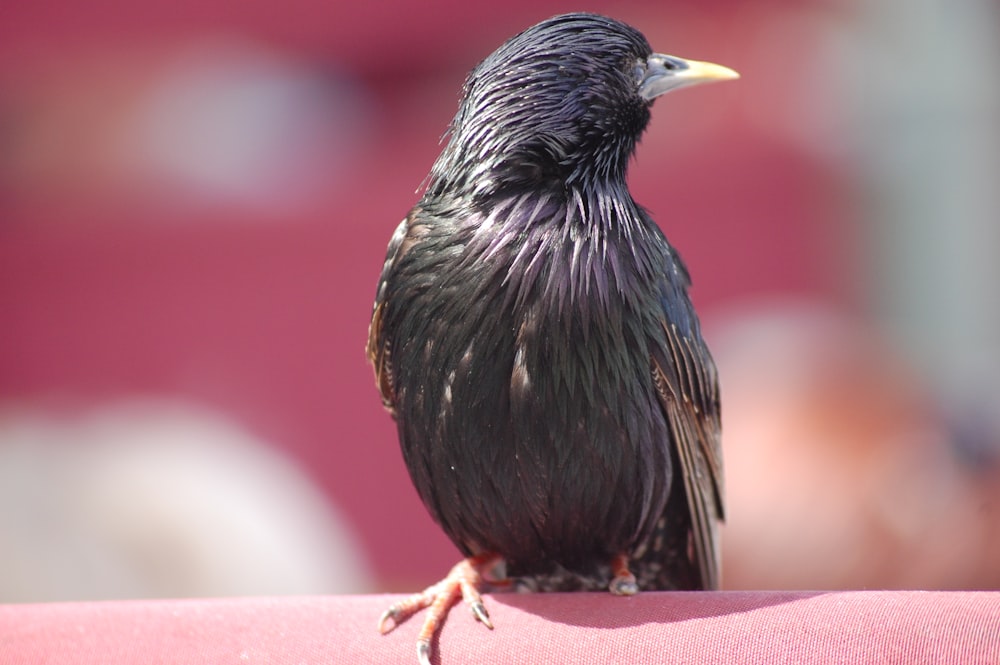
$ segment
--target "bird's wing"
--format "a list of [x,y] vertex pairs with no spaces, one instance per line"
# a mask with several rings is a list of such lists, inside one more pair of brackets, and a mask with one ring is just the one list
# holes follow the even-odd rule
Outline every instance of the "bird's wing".
[[382,321],[387,304],[386,299],[387,288],[395,263],[412,245],[415,239],[414,233],[419,227],[411,223],[417,211],[415,208],[397,227],[388,245],[385,262],[380,277],[376,295],[366,348],[366,354],[374,369],[376,385],[380,393],[385,408],[395,416],[395,396],[391,358],[391,350],[389,342],[383,334]]
[[[690,513],[695,557],[702,574],[702,586],[707,589],[719,588],[720,578],[719,524],[723,517],[722,466],[718,383],[714,364],[698,330],[694,315],[686,298],[665,298],[662,325],[667,344],[653,353],[653,372],[656,389],[674,437]],[[689,325],[681,327],[671,322],[674,312],[680,312],[680,319]]]

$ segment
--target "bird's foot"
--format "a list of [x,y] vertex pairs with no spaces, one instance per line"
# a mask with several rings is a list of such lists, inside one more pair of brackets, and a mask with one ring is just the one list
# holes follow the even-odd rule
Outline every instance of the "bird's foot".
[[422,591],[394,604],[383,613],[378,622],[378,632],[385,634],[423,608],[429,608],[417,640],[417,654],[420,665],[430,665],[431,642],[438,631],[443,620],[460,596],[470,608],[474,616],[489,629],[493,628],[479,590],[483,584],[482,571],[490,569],[501,559],[492,553],[466,558],[453,567],[444,579]]
[[611,560],[611,567],[612,579],[609,585],[609,589],[613,594],[626,596],[635,595],[639,590],[636,578],[629,569],[627,554],[618,554]]

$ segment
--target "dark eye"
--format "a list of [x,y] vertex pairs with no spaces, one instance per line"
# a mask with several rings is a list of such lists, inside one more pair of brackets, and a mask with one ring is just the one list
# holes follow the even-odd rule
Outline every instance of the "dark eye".
[[634,65],[633,73],[634,79],[637,85],[641,83],[645,77],[646,71],[646,65],[645,61],[637,60]]

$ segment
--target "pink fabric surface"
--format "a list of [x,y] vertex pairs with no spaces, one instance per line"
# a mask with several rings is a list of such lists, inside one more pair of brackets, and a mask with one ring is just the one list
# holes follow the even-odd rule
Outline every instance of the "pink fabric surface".
[[[838,663],[1000,664],[1000,592],[852,592],[758,592],[644,593],[629,599],[596,593],[490,596],[486,602],[497,629],[490,632],[461,607],[448,617],[436,649],[436,663],[530,663],[561,662],[726,664],[759,663],[833,664]],[[0,606],[0,661],[3,665],[82,663],[175,663],[189,665],[232,663],[306,664],[311,663],[414,663],[419,618],[410,620],[383,637],[374,628],[378,616],[397,596],[365,596],[133,601]]]

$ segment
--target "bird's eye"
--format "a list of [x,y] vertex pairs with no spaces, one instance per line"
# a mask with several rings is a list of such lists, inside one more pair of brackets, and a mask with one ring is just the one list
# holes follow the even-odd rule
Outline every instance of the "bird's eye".
[[641,83],[645,77],[646,71],[646,63],[641,60],[637,60],[634,65],[633,73],[635,81],[637,85]]

